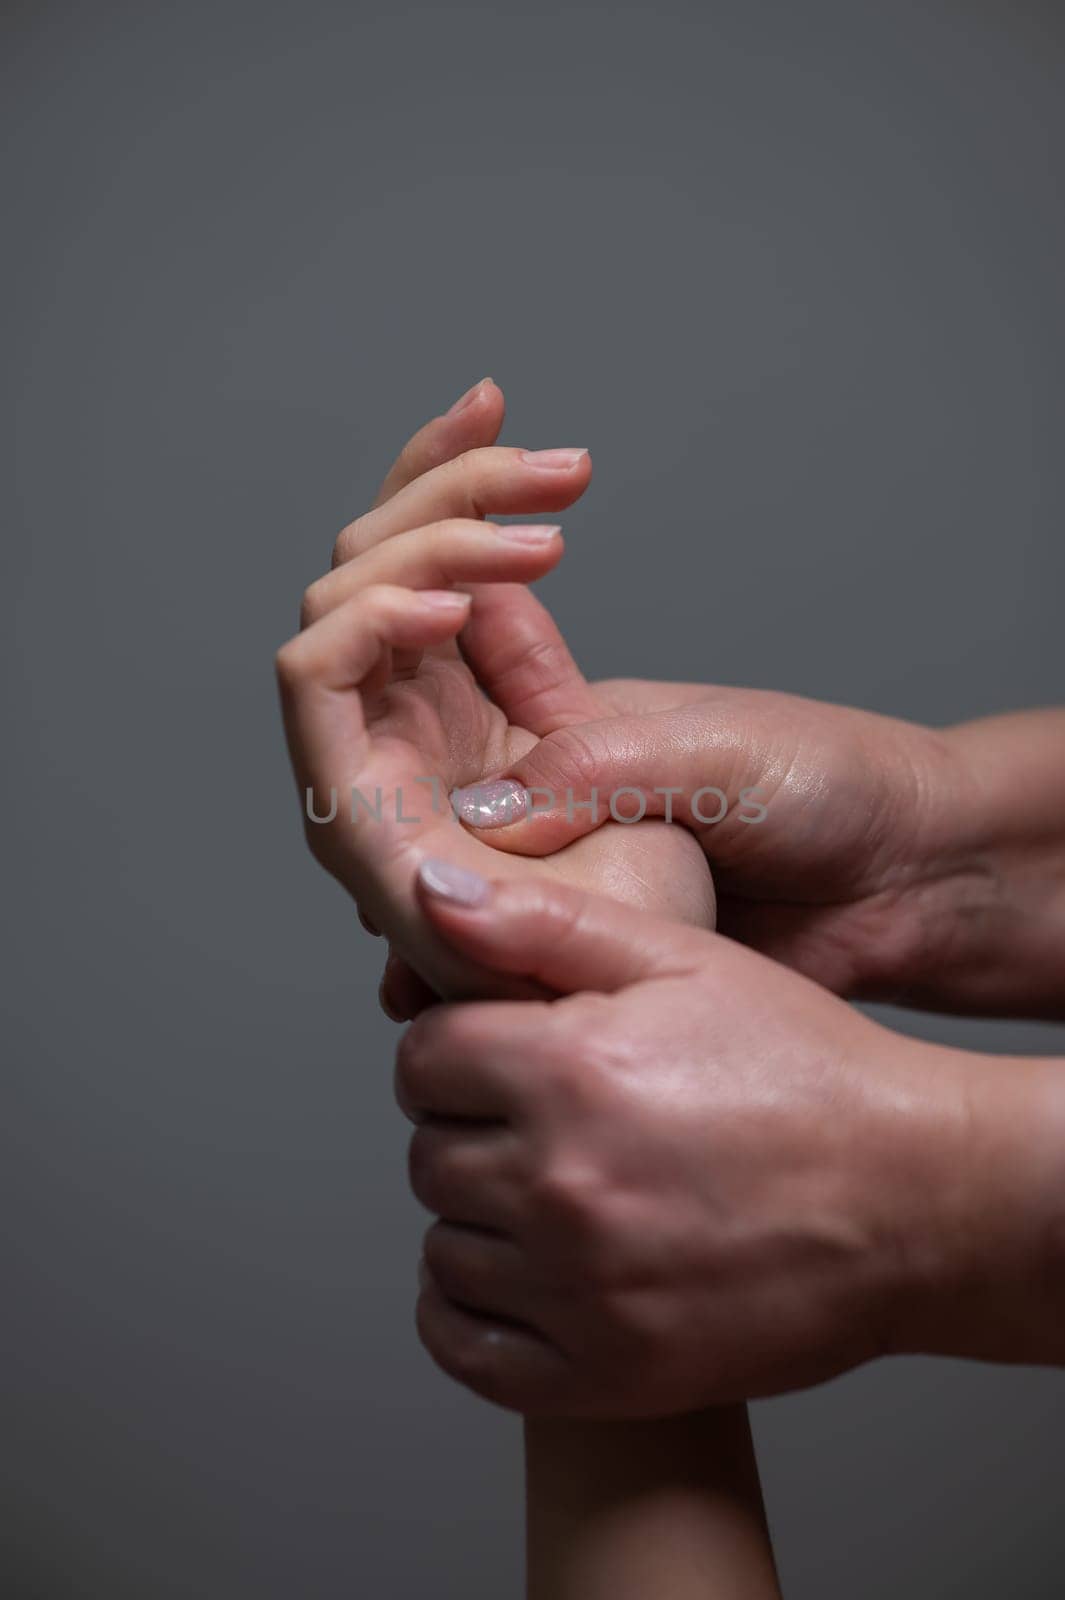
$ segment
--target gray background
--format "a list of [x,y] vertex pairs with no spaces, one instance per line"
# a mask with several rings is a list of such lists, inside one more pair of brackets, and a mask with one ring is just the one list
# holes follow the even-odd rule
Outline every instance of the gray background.
[[[403,1190],[404,1125],[389,1101],[394,1029],[374,1010],[379,950],[304,851],[274,704],[272,657],[340,525],[365,504],[406,434],[487,371],[509,392],[509,441],[591,446],[597,475],[585,503],[565,516],[570,554],[546,590],[589,670],[767,684],[938,722],[1065,697],[1062,627],[1065,28],[1058,5],[681,4],[628,8],[186,4],[7,5],[3,12],[4,400],[16,461],[3,489],[5,844],[4,1266],[3,1594],[38,1600],[515,1595],[519,1592],[518,1427],[438,1377],[410,1329],[419,1216]],[[829,1596],[1030,1597],[1062,1591],[1061,1375],[913,1361],[866,1370],[818,1392],[756,1408],[766,1490],[790,1600]],[[988,1049],[1065,1051],[1065,1029],[901,1020],[934,1036]]]

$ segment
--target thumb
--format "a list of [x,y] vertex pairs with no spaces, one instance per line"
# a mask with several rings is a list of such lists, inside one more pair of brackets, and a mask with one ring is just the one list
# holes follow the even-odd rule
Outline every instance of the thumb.
[[541,736],[567,723],[585,721],[598,716],[604,708],[580,670],[550,613],[525,584],[496,582],[468,585],[473,598],[472,611],[460,639],[462,653],[486,695],[502,710],[508,721]]
[[701,724],[690,708],[680,707],[661,712],[608,718],[558,728],[545,736],[499,778],[452,793],[456,815],[494,847],[512,853],[545,856],[609,820],[629,824],[645,817],[663,817],[699,830],[722,818],[736,800],[744,766],[742,747]]
[[714,935],[657,918],[602,897],[547,880],[489,880],[470,870],[442,860],[427,858],[420,863],[416,889],[422,910],[437,932],[452,946],[488,969],[532,980],[560,995],[586,991],[610,993],[645,979],[690,973],[704,960]]

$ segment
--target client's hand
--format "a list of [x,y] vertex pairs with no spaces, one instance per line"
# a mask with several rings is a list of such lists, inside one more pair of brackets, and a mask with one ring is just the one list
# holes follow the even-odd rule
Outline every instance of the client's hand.
[[[426,855],[444,855],[472,869],[501,860],[456,822],[447,796],[522,756],[547,732],[606,713],[607,708],[581,675],[550,618],[523,585],[554,567],[563,552],[558,527],[499,525],[479,520],[484,512],[540,512],[573,503],[590,478],[586,451],[525,452],[470,444],[496,435],[502,419],[502,395],[485,382],[462,410],[432,422],[409,443],[390,473],[374,510],[342,532],[331,572],[306,591],[302,632],[279,651],[277,664],[287,736],[305,810],[311,851],[356,897],[365,920],[388,936],[398,954],[437,992],[500,992],[498,975],[473,973],[428,930],[412,899],[415,868]],[[655,822],[632,827],[615,824],[566,845],[542,865],[514,857],[504,869],[521,876],[546,869],[560,878],[686,921],[713,924],[713,894],[709,872],[694,841],[683,831]]]

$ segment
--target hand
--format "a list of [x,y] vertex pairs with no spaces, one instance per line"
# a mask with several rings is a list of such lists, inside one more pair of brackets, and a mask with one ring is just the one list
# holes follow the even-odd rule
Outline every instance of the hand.
[[440,1219],[426,1233],[419,1333],[441,1368],[485,1397],[523,1412],[611,1416],[660,1415],[811,1384],[884,1352],[925,1350],[1029,1360],[1065,1359],[1063,1304],[1065,1117],[1061,1063],[985,1060],[894,1036],[809,981],[718,935],[676,926],[547,882],[475,882],[438,862],[424,872],[421,896],[425,918],[467,958],[566,998],[432,1007],[414,1022],[399,1046],[396,1081],[399,1104],[416,1123],[409,1165],[415,1196]]
[[[881,716],[769,692],[618,681],[596,686],[614,714],[604,720],[557,729],[496,776],[531,798],[525,817],[504,783],[493,791],[510,802],[505,822],[476,830],[500,851],[536,854],[555,850],[596,824],[589,808],[565,806],[568,793],[579,803],[598,790],[598,818],[608,817],[607,799],[625,786],[640,791],[648,816],[670,815],[692,831],[711,861],[718,890],[718,930],[810,976],[839,995],[981,1010],[997,987],[967,937],[996,891],[976,822],[980,787],[957,742],[947,734]],[[634,815],[637,796],[620,796],[617,808]]]
[[[487,446],[466,448],[474,438],[495,438],[502,419],[502,395],[486,381],[462,410],[428,424],[402,452],[371,512],[340,534],[331,572],[308,589],[302,608],[303,631],[278,653],[278,672],[290,749],[302,796],[312,797],[305,828],[314,855],[354,894],[368,923],[387,933],[396,951],[434,990],[477,987],[486,975],[471,974],[426,929],[411,900],[412,867],[427,853],[451,853],[471,867],[489,858],[487,845],[460,830],[446,798],[453,786],[474,784],[488,770],[520,757],[545,733],[567,722],[601,714],[605,707],[583,678],[545,610],[523,585],[556,565],[563,550],[557,526],[514,527],[476,520],[470,513],[543,511],[573,502],[589,481],[590,461],[582,450],[534,454]],[[713,895],[708,870],[690,838],[657,823],[636,829],[616,827],[574,842],[544,864],[550,873],[703,924],[713,920]],[[534,867],[515,859],[513,871],[526,876]]]

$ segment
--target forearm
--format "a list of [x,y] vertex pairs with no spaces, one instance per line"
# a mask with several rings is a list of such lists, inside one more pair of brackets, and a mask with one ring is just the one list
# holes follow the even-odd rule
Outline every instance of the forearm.
[[988,1057],[935,1047],[912,1046],[925,1054],[932,1104],[944,1083],[952,1085],[954,1110],[943,1118],[944,1137],[931,1154],[936,1173],[924,1192],[930,1205],[926,1216],[911,1210],[907,1259],[908,1285],[899,1296],[903,1311],[896,1324],[898,1352],[939,1354],[1002,1362],[1065,1366],[1065,1059]]
[[[533,1418],[524,1425],[527,1481],[527,1600],[647,1600],[778,1600],[779,1593],[746,1407],[735,1405],[661,1419],[626,1421]],[[688,884],[685,902],[707,869],[677,839],[677,869]],[[631,842],[659,825],[643,823],[630,834]],[[712,894],[707,914],[712,925]]]
[[765,1519],[746,1408],[735,1406],[661,1420],[608,1422],[541,1420],[526,1425],[526,1455],[528,1487],[527,1592],[529,1600],[734,1600],[777,1600],[779,1591]]

